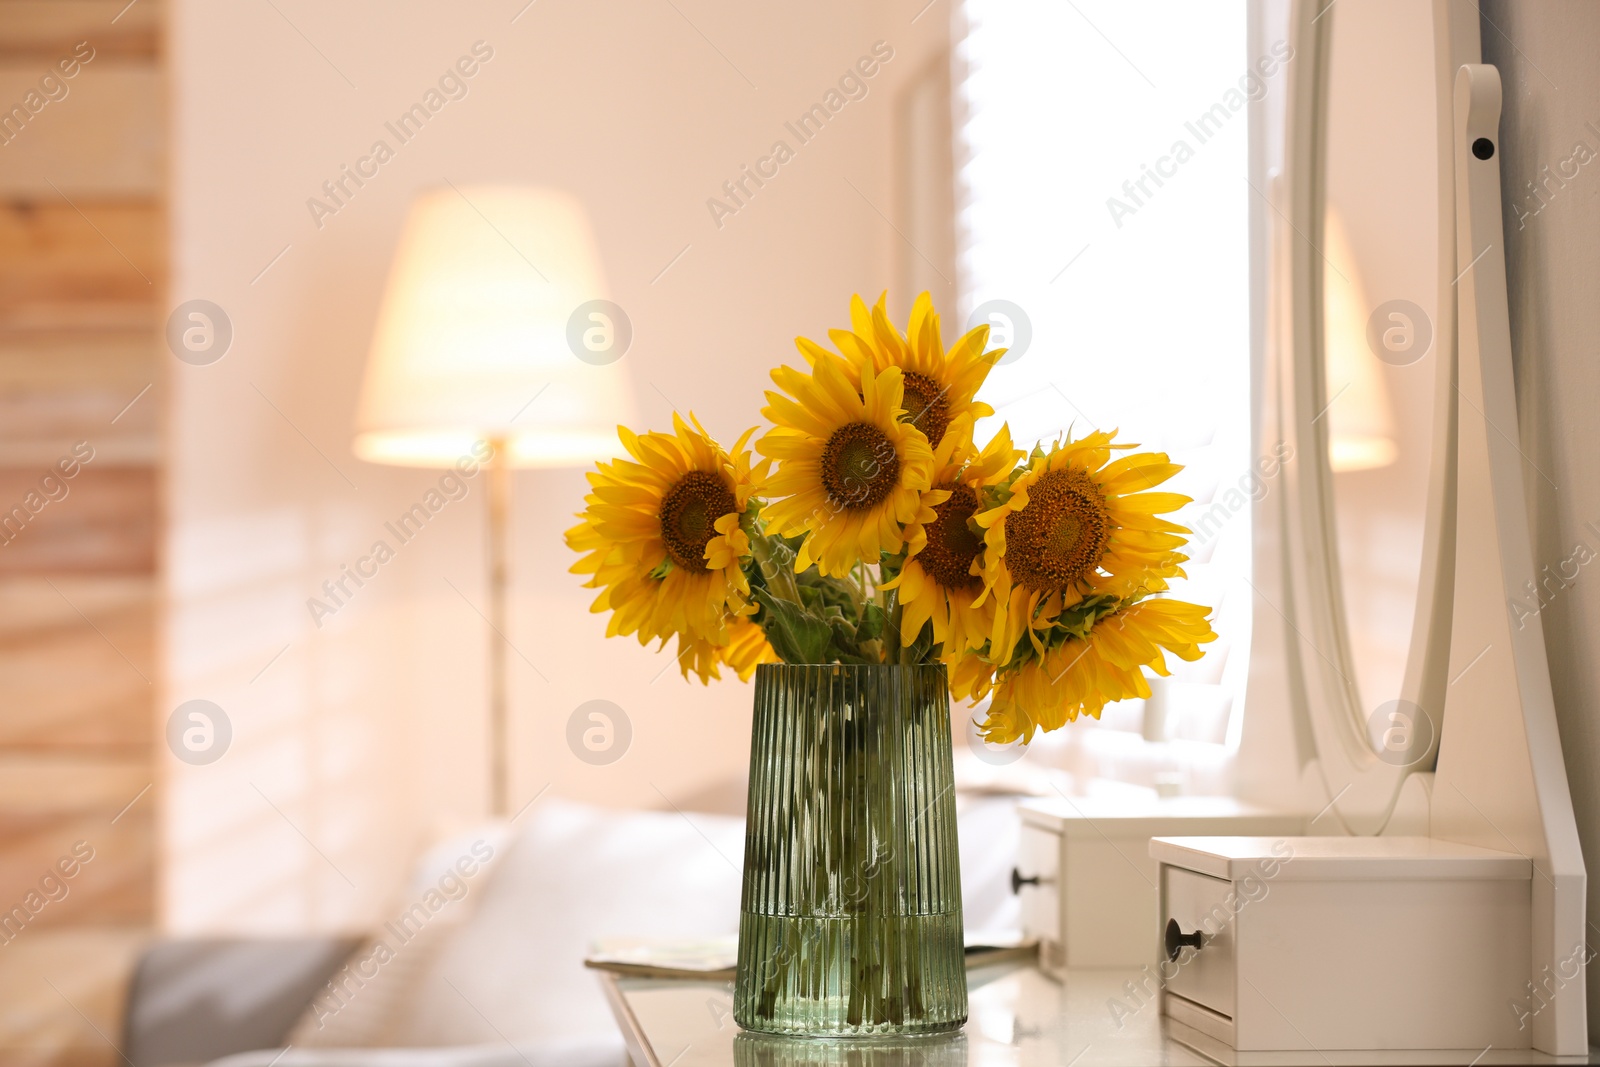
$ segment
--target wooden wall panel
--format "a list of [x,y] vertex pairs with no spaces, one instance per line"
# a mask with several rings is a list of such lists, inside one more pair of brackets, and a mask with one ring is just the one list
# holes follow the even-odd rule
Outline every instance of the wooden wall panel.
[[0,59],[13,60],[24,58],[54,57],[70,50],[78,41],[89,40],[101,58],[153,60],[159,56],[163,6],[160,0],[7,0],[0,0]]
[[78,755],[150,760],[153,744],[151,700],[156,671],[155,625],[157,608],[155,582],[147,577],[123,579],[87,579],[58,576],[48,581],[38,578],[0,580],[0,681],[5,693],[5,713],[0,716],[0,754]]
[[88,840],[97,853],[66,898],[40,911],[39,926],[78,921],[147,921],[153,910],[154,832],[154,746],[156,725],[151,705],[156,587],[152,579],[35,578],[0,581],[0,685],[6,694],[6,714],[0,718],[0,912],[12,906],[76,840]]
[[136,956],[153,936],[139,929],[99,926],[49,929],[32,932],[0,949],[0,1061],[8,1067],[124,1067],[124,1062],[107,1038],[120,1044],[120,1030],[127,978]]
[[157,377],[159,357],[165,350],[149,329],[129,332],[73,333],[0,333],[0,392],[29,392],[55,389],[112,388],[129,398]]
[[109,821],[116,811],[71,817],[8,818],[0,835],[0,920],[21,902],[26,910],[27,894],[40,888],[41,881],[78,841],[93,847],[93,859],[67,882],[67,896],[49,902],[22,927],[22,935],[83,922],[134,924],[148,922],[154,910],[155,820],[151,795],[147,794],[113,826]]
[[0,808],[10,819],[51,820],[66,817],[90,817],[102,813],[108,822],[153,781],[148,756],[132,759],[98,758],[92,756],[25,753],[0,755]]
[[79,441],[89,440],[95,451],[95,463],[104,466],[151,465],[159,460],[163,389],[158,356],[166,349],[146,331],[75,334],[0,332],[0,466],[43,470],[52,465]]
[[[119,196],[157,199],[163,179],[166,144],[164,90],[159,71],[148,64],[128,63],[99,54],[75,76],[52,90],[60,99],[45,103],[40,111],[20,123],[17,115],[0,128],[0,196],[48,199]],[[21,59],[0,59],[0,119],[5,119],[54,67],[56,56]],[[0,12],[13,5],[0,1]]]
[[[49,483],[67,494],[51,502],[41,488],[49,475],[42,469],[0,469],[0,574],[150,574],[155,568],[157,513],[157,472],[151,467],[95,468],[91,464],[70,480],[55,479]],[[43,502],[42,508],[33,514],[29,506]]]
[[23,475],[41,475],[71,454],[75,444],[93,447],[93,468],[150,466],[159,460],[160,394],[152,377],[142,385],[123,387],[117,384],[24,392],[0,390],[0,468],[13,468]]
[[11,940],[0,929],[0,1064],[113,1065],[126,975],[155,915],[158,798],[157,553],[162,375],[170,362],[162,342],[165,294],[164,166],[166,127],[162,0],[0,0],[0,114],[8,111],[81,41],[91,42],[95,55],[51,102],[0,136],[0,523],[75,442],[89,441],[96,457],[67,483],[67,492],[0,534],[0,918],[21,902],[77,840],[92,844],[95,858]]
[[0,581],[0,648],[10,648],[36,634],[82,624],[85,617],[108,634],[126,613],[153,609],[158,590],[151,577],[93,578],[47,576],[12,577]]
[[158,305],[162,292],[157,282],[165,276],[165,231],[160,209],[148,201],[68,201],[58,200],[16,201],[0,206],[0,330],[79,332],[108,329],[157,331],[161,326]]

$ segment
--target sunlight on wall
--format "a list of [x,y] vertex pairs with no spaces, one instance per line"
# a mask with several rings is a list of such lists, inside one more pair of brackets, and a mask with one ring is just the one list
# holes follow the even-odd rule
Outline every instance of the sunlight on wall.
[[402,708],[393,673],[383,670],[383,646],[393,646],[395,616],[383,616],[378,631],[334,619],[319,635],[304,607],[306,576],[327,568],[302,508],[288,507],[222,519],[183,515],[177,523],[168,570],[169,604],[167,643],[173,704],[200,697],[221,707],[233,734],[221,759],[205,765],[170,760],[165,803],[164,909],[174,933],[341,928],[385,901],[398,858],[415,845],[408,820],[393,817],[408,807],[392,770],[408,761],[403,714],[388,722],[366,712],[373,707]]

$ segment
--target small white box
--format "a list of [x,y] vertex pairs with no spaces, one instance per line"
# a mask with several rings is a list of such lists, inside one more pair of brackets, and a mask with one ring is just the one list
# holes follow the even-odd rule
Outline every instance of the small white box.
[[1531,1028],[1523,1026],[1517,1008],[1527,997],[1531,955],[1531,862],[1515,854],[1417,837],[1217,837],[1154,839],[1148,852],[1160,865],[1161,902],[1156,936],[1164,949],[1157,970],[1164,1016],[1240,1051],[1529,1048]]
[[1020,897],[1024,934],[1039,938],[1041,969],[1060,979],[1066,968],[1131,967],[1156,963],[1158,952],[1150,931],[1157,907],[1158,865],[1150,856],[1149,840],[1162,835],[1292,835],[1305,832],[1304,816],[1254,807],[1227,797],[1177,797],[1131,803],[1124,798],[1071,798],[1027,801],[1019,806],[1022,822],[1019,860],[1012,882]]

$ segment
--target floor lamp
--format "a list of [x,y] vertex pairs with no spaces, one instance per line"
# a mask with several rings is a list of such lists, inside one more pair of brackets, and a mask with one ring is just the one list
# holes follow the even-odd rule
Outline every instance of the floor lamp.
[[618,310],[600,299],[606,291],[593,236],[580,203],[565,193],[527,186],[449,186],[424,192],[413,201],[394,257],[366,365],[353,450],[363,460],[381,464],[483,471],[488,509],[489,771],[492,809],[496,815],[509,815],[507,646],[512,472],[515,468],[581,466],[617,452],[616,425],[632,418],[632,390],[618,361],[628,341],[627,325],[614,323]]

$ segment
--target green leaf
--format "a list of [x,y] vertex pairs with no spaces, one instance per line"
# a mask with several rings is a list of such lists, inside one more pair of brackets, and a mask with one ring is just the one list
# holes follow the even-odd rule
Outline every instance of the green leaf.
[[862,642],[881,638],[887,625],[887,615],[879,605],[869,601],[865,606],[856,634],[857,641]]
[[862,652],[857,641],[855,625],[839,615],[829,617],[832,640],[831,648],[840,663],[865,663],[870,662]]
[[858,612],[859,592],[853,584],[841,579],[822,576],[813,568],[796,577],[809,606],[813,598],[819,603],[837,607],[845,615],[854,619]]
[[829,648],[833,632],[829,625],[790,601],[775,598],[764,589],[756,589],[754,593],[763,610],[760,622],[773,649],[785,663],[810,664],[830,662]]

